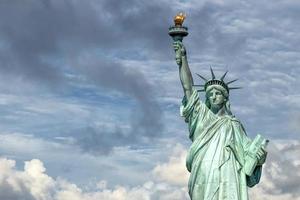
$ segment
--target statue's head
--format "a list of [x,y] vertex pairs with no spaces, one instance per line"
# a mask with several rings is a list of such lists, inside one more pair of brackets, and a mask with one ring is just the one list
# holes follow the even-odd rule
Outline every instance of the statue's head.
[[220,79],[216,79],[216,78],[212,69],[211,68],[212,79],[208,80],[202,76],[198,74],[197,75],[204,80],[205,80],[205,84],[203,85],[194,85],[196,86],[200,86],[205,87],[202,89],[197,91],[202,91],[206,93],[206,103],[207,107],[215,113],[218,113],[219,109],[223,109],[226,114],[231,115],[229,100],[229,91],[232,89],[238,89],[241,87],[228,87],[229,84],[232,83],[238,79],[225,83],[224,81],[225,75],[226,77],[227,71]]
[[226,90],[223,88],[217,85],[211,85],[206,91],[206,98],[209,104],[209,107],[216,108],[222,108],[223,106],[226,102],[228,98],[228,94]]

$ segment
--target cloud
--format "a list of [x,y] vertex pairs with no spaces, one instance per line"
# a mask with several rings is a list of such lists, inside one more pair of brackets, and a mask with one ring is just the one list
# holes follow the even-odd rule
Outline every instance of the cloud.
[[83,128],[70,133],[70,136],[75,139],[75,144],[77,144],[84,152],[88,152],[94,154],[108,154],[112,152],[114,147],[122,146],[133,145],[138,142],[135,138],[140,138],[134,135],[126,135],[122,129],[121,127],[115,126],[114,128],[108,127],[104,125],[99,125],[101,126],[94,127],[90,126],[90,127]]
[[294,142],[292,141],[289,143],[283,144],[284,146],[280,148],[275,145],[271,145],[270,148],[269,163],[266,164],[271,167],[265,168],[266,177],[265,175],[266,183],[267,183],[264,188],[267,191],[272,194],[291,194],[296,197],[300,196],[299,190],[300,178],[300,174],[299,167],[297,163],[299,163],[299,159],[294,157],[286,158],[281,156],[282,154],[287,156],[296,155],[297,151],[299,151],[299,141]]
[[[39,137],[42,135],[50,138],[59,137],[72,137],[83,150],[87,152],[99,154],[106,154],[112,151],[113,148],[119,146],[132,146],[144,144],[156,139],[163,135],[162,112],[160,106],[154,96],[150,85],[143,79],[142,75],[139,76],[137,72],[130,76],[130,81],[120,70],[116,73],[122,73],[112,80],[119,80],[123,79],[126,84],[119,82],[115,83],[111,80],[108,80],[107,87],[119,92],[108,95],[96,93],[82,92],[80,97],[70,98],[65,98],[51,95],[50,97],[24,96],[12,94],[4,94],[0,95],[2,115],[0,117],[4,123],[1,126],[3,131],[12,132],[22,132],[26,130],[33,133]],[[123,90],[128,91],[126,98],[119,93]],[[126,108],[118,102],[123,102],[130,105]],[[96,84],[100,84],[99,82],[94,75]],[[120,68],[125,73],[130,73],[125,70]],[[90,72],[96,74],[97,70]],[[105,77],[99,72],[101,78]],[[131,117],[128,116],[131,109]],[[16,122],[19,126],[13,126]],[[121,98],[119,100],[114,98]]]
[[158,180],[167,182],[171,184],[182,186],[186,186],[188,182],[189,173],[186,168],[185,166],[186,158],[186,150],[181,145],[177,144],[173,149],[173,153],[169,159],[169,161],[165,163],[159,164],[153,169],[153,173],[154,175]]
[[165,1],[153,1],[145,3],[134,0],[125,3],[105,0],[99,1],[92,1],[85,3],[76,0],[71,2],[47,0],[41,1],[31,0],[24,5],[23,3],[10,1],[1,3],[0,37],[1,65],[0,70],[8,75],[12,75],[12,80],[14,77],[20,77],[26,81],[36,81],[46,85],[52,86],[61,87],[65,78],[64,74],[66,67],[63,60],[70,55],[78,56],[82,51],[89,51],[90,49],[97,48],[104,52],[107,50],[122,51],[137,52],[146,46],[148,50],[160,51],[162,53],[167,52],[168,42],[165,38],[166,36],[164,24],[168,24],[168,18],[171,13]]
[[[1,157],[0,161],[0,195],[1,199],[17,200],[21,199],[36,200],[65,200],[69,199],[92,200],[96,199],[117,200],[127,200],[143,199],[148,200],[152,199],[169,200],[177,200],[188,199],[187,188],[187,173],[183,161],[186,151],[179,143],[173,147],[173,152],[165,163],[158,163],[152,170],[152,174],[146,182],[131,187],[118,185],[110,187],[107,181],[101,180],[88,188],[84,189],[73,183],[62,178],[53,178],[47,175],[44,165],[40,160],[36,159],[25,162],[24,170],[19,170],[15,169],[16,161]],[[276,141],[269,149],[268,159],[263,169],[263,173],[261,182],[253,188],[249,189],[250,198],[256,200],[263,198],[270,199],[300,199],[299,188],[299,178],[300,174],[299,167],[300,160],[296,156],[300,149],[299,141]],[[289,158],[281,157],[288,154]],[[171,178],[171,174],[177,178]]]
[[[123,56],[122,51],[129,55],[139,56],[140,49],[148,46],[147,50],[154,52],[165,50],[169,47],[168,40],[163,40],[168,35],[164,32],[168,29],[160,21],[167,21],[169,12],[166,6],[161,6],[164,2],[152,2],[142,4],[138,1],[133,0],[125,3],[110,1],[92,1],[84,4],[80,1],[67,2],[59,1],[31,1],[24,5],[17,2],[10,2],[2,3],[0,22],[1,31],[0,36],[0,49],[3,53],[0,65],[0,70],[8,76],[12,86],[9,92],[18,92],[19,85],[26,87],[28,82],[35,86],[55,88],[67,93],[84,86],[92,84],[97,87],[92,90],[96,92],[102,90],[108,93],[117,92],[133,100],[132,111],[131,115],[124,120],[131,126],[131,130],[124,133],[117,122],[118,132],[100,130],[95,131],[97,127],[86,126],[86,132],[78,139],[78,143],[83,149],[92,152],[100,151],[100,153],[110,152],[115,145],[130,145],[153,139],[163,133],[163,126],[161,122],[162,111],[156,99],[154,91],[145,74],[141,73],[137,65],[135,70],[128,69],[111,57],[112,53]],[[28,89],[22,88],[23,93]],[[18,11],[18,15],[11,14]],[[105,146],[105,150],[98,146]],[[8,89],[3,87],[4,92]],[[105,141],[104,138],[111,137]]]
[[[116,90],[124,95],[128,94],[137,101],[141,109],[138,118],[143,120],[135,124],[147,124],[141,131],[149,128],[148,124],[154,122],[158,125],[158,121],[153,120],[159,115],[152,115],[152,110],[158,102],[154,99],[151,103],[146,100],[158,94],[149,92],[155,87],[150,84],[153,80],[145,74],[141,73],[138,65],[129,73],[126,67],[115,60],[154,60],[163,61],[172,59],[171,40],[167,34],[167,27],[172,24],[172,17],[177,10],[184,8],[188,14],[186,25],[190,27],[190,34],[185,40],[189,53],[191,67],[199,63],[202,68],[211,64],[221,69],[228,65],[231,71],[243,77],[246,73],[250,78],[245,78],[242,84],[246,85],[260,81],[259,87],[252,88],[237,97],[238,101],[254,107],[268,99],[273,102],[277,95],[264,95],[273,81],[267,81],[279,77],[266,72],[275,71],[293,74],[297,74],[297,50],[294,43],[299,40],[297,34],[299,26],[292,26],[297,19],[297,13],[293,12],[282,12],[281,8],[290,9],[298,5],[292,2],[278,2],[269,8],[266,1],[245,3],[233,1],[224,2],[220,1],[208,1],[176,2],[171,5],[166,1],[152,1],[145,3],[134,0],[124,3],[104,0],[85,3],[78,1],[67,2],[63,1],[31,1],[25,5],[14,1],[2,3],[1,9],[0,25],[1,29],[0,34],[2,56],[0,69],[7,77],[5,81],[11,83],[6,87],[13,91],[27,91],[28,82],[34,81],[34,87],[45,85],[50,87],[63,88],[72,81],[81,86],[90,81],[99,88],[105,88],[107,92]],[[285,90],[281,83],[275,80],[271,94],[278,94]],[[291,92],[296,91],[295,85],[296,75],[292,75],[294,80],[286,79]],[[268,103],[260,106],[267,113],[273,116],[274,109],[269,108]],[[80,62],[78,58],[85,54],[92,55]],[[170,82],[159,88],[173,89]],[[70,78],[70,73],[75,77],[84,77],[85,81]],[[261,121],[257,114],[253,114],[256,122]],[[246,101],[258,97],[257,103]],[[280,102],[287,111],[293,109]],[[143,118],[147,112],[151,113],[147,119]],[[256,73],[252,73],[253,69],[261,69]],[[148,111],[144,105],[150,105]],[[170,74],[175,74],[176,67]],[[145,96],[147,90],[150,96]],[[249,95],[249,99],[242,97]],[[154,134],[156,131],[148,131]],[[161,71],[157,70],[156,75]],[[13,14],[18,11],[18,15]],[[286,99],[294,98],[290,96]]]
[[161,136],[163,132],[162,111],[159,104],[158,104],[153,86],[149,84],[144,74],[140,73],[139,70],[132,70],[132,68],[127,68],[120,63],[111,63],[103,61],[99,62],[92,62],[96,59],[90,59],[90,55],[86,57],[81,58],[77,66],[81,72],[93,82],[97,86],[106,88],[106,91],[117,91],[133,99],[133,105],[131,107],[132,111],[127,122],[130,124],[130,131],[123,131],[116,121],[115,131],[106,130],[95,127],[88,127],[84,133],[83,133],[78,141],[81,146],[86,147],[91,150],[102,149],[101,146],[107,146],[107,152],[109,152],[113,146],[122,145],[133,145],[141,142],[146,139],[152,140],[156,137]]
[[[122,146],[120,147],[114,147],[114,151],[109,154],[97,153],[87,153],[86,149],[83,154],[81,147],[74,145],[74,139],[67,137],[58,137],[53,140],[55,141],[18,133],[0,133],[0,151],[2,156],[16,160],[18,169],[21,167],[21,162],[34,158],[42,160],[46,163],[49,174],[53,176],[61,176],[83,187],[88,186],[98,180],[103,179],[113,185],[120,185],[129,186],[140,185],[147,181],[152,174],[151,171],[155,166],[158,161],[161,161],[168,157],[173,148],[174,141],[159,141],[164,144],[164,151],[156,147],[140,148],[142,147],[132,148]],[[143,173],[143,177],[139,175]],[[128,177],[132,177],[129,181]]]
[[[127,200],[143,199],[148,200],[152,199],[169,200],[177,200],[188,199],[187,188],[187,172],[184,171],[183,158],[187,151],[178,143],[173,149],[173,153],[165,163],[160,163],[152,169],[152,175],[147,182],[130,187],[126,186],[116,185],[112,187],[104,180],[99,181],[87,189],[84,189],[73,183],[61,178],[53,178],[46,174],[46,170],[42,162],[37,159],[25,162],[24,170],[19,170],[15,169],[16,161],[4,158],[0,158],[0,195],[1,199],[17,200],[21,199],[36,200],[66,200],[70,199],[91,200],[101,199],[112,200]],[[299,188],[298,189],[300,172],[298,166],[300,162],[295,153],[300,151],[299,141],[276,141],[269,149],[268,159],[263,169],[263,174],[262,179],[258,186],[249,189],[250,198],[256,200],[263,198],[270,199],[300,199]],[[290,158],[284,160],[283,155],[293,155],[293,163]],[[170,173],[178,178],[171,178]]]
[[297,133],[298,135],[300,132],[300,113],[298,112],[294,113],[291,113],[290,116],[290,121],[289,126],[290,130]]
[[4,158],[0,158],[0,165],[1,170],[0,175],[0,198],[7,200],[60,200],[96,200],[100,199],[111,200],[149,200],[147,199],[179,200],[186,199],[186,189],[171,186],[165,183],[156,183],[149,181],[140,186],[130,188],[121,186],[117,186],[113,189],[107,188],[106,181],[101,181],[93,187],[93,191],[85,191],[76,185],[60,178],[54,179],[47,175],[43,163],[39,160],[35,159],[25,162],[24,170],[20,171],[15,169],[15,161]]
[[299,186],[300,182],[299,159],[296,155],[300,149],[299,140],[282,140],[280,141],[275,141],[270,144],[268,150],[268,156],[267,161],[263,169],[263,173],[261,181],[258,186],[256,186],[252,189],[250,189],[250,194],[253,198],[258,199],[300,199]]
[[43,164],[40,160],[34,159],[30,161],[25,163],[24,171],[18,171],[14,169],[15,165],[15,161],[6,159],[1,157],[0,162],[1,170],[0,183],[1,187],[0,196],[1,199],[18,200],[24,199],[28,200],[41,199],[51,199],[51,193],[54,186],[54,180],[50,177],[48,175],[44,174],[45,170]]

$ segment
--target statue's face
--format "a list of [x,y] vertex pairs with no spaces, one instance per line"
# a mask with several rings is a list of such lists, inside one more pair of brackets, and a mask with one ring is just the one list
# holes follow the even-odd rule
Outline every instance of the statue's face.
[[212,109],[218,109],[222,108],[226,101],[226,99],[220,90],[219,90],[215,88],[211,89],[207,94],[207,98],[208,98]]

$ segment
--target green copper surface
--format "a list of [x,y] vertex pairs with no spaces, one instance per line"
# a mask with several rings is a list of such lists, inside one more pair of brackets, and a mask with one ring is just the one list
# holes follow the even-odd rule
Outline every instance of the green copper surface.
[[[186,163],[187,170],[190,172],[190,176],[188,185],[190,198],[193,200],[248,200],[247,188],[252,187],[258,183],[260,179],[262,170],[262,166],[265,161],[267,153],[265,149],[268,141],[259,135],[253,140],[248,137],[242,124],[237,118],[232,115],[229,102],[229,90],[227,85],[223,80],[226,74],[221,77],[221,79],[217,79],[213,73],[212,80],[218,80],[201,90],[206,93],[206,100],[202,102],[194,85],[193,78],[188,65],[186,50],[182,42],[182,32],[177,38],[172,31],[171,35],[174,40],[173,46],[176,54],[176,62],[179,67],[179,74],[183,89],[184,96],[180,110],[180,114],[188,125],[189,134],[192,144],[188,152]],[[207,79],[200,76],[203,80],[208,81]]]

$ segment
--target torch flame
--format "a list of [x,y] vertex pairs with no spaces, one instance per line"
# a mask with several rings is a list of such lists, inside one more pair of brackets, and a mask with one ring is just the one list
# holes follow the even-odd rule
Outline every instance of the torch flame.
[[176,26],[182,26],[184,19],[185,21],[186,15],[186,14],[181,12],[177,14],[174,18],[175,27]]

